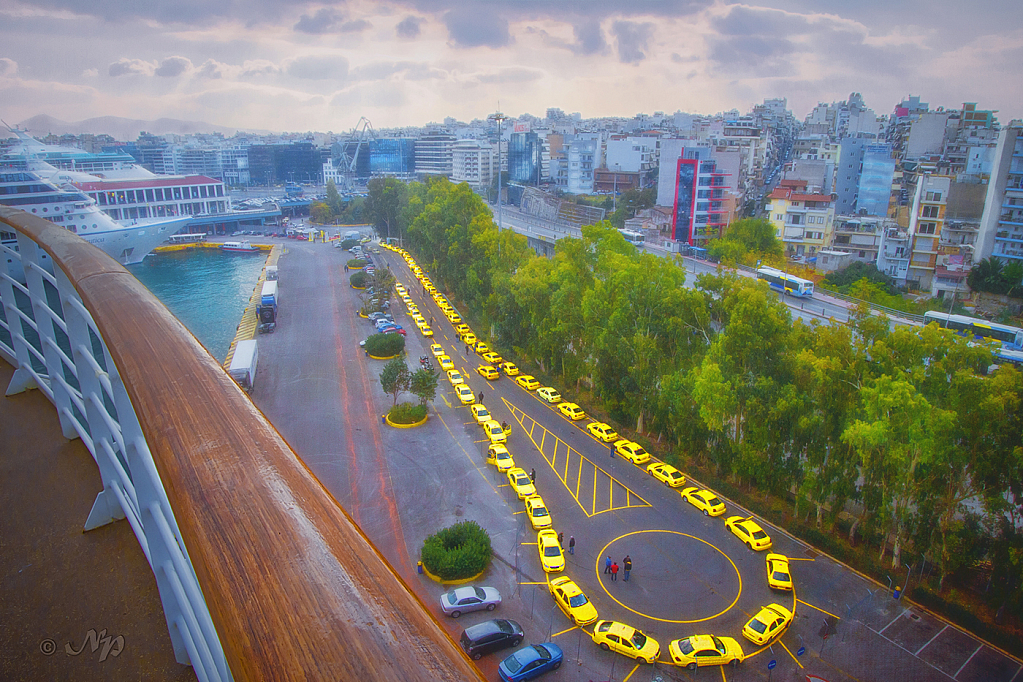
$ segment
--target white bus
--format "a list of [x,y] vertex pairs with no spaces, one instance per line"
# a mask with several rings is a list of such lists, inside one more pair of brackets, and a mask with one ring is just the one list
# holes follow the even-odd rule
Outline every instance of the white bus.
[[205,242],[207,238],[207,233],[185,233],[183,234],[176,234],[171,236],[166,240],[170,244],[181,244]]
[[1023,351],[1023,329],[1016,327],[990,322],[983,319],[959,315],[955,315],[934,311],[926,311],[924,315],[925,325],[933,321],[943,328],[951,329],[961,334],[971,336],[978,340],[989,339],[1000,342],[1004,349],[1014,351]]
[[645,236],[641,233],[635,231],[619,228],[619,232],[625,239],[628,242],[635,245],[642,245],[645,240]]
[[771,267],[762,267],[756,270],[757,278],[766,281],[772,289],[794,296],[804,298],[812,298],[815,285],[812,281],[800,278]]

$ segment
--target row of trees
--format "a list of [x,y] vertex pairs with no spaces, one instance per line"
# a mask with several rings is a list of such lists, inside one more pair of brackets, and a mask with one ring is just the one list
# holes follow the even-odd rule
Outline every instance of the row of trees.
[[993,556],[1005,597],[1022,606],[1023,538],[1016,530],[1023,521],[1023,376],[1010,366],[987,375],[993,353],[939,328],[891,327],[862,308],[849,325],[803,324],[762,283],[725,274],[703,275],[691,283],[678,263],[637,251],[607,222],[583,228],[581,239],[559,239],[553,259],[537,258],[521,235],[496,229],[488,208],[467,186],[434,180],[406,186],[406,201],[396,212],[418,261],[471,315],[499,348],[510,348],[570,389],[590,393],[592,404],[671,449],[678,464],[699,462],[742,486],[792,498],[795,515],[813,513],[819,526],[831,526],[848,501],[857,501],[862,512],[850,532],[877,538],[881,557],[893,547],[893,565],[900,566],[907,546],[938,566],[942,578],[979,554]]

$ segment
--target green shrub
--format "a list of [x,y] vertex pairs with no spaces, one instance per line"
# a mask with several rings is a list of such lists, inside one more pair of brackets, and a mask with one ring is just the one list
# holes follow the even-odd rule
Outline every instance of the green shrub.
[[398,424],[411,424],[420,422],[427,416],[427,410],[426,405],[403,402],[392,407],[388,415],[388,419],[392,422]]
[[389,357],[397,355],[404,351],[405,343],[405,337],[398,333],[382,334],[373,334],[367,339],[364,348],[367,353],[376,357]]
[[426,539],[421,554],[424,566],[433,574],[445,580],[455,580],[467,578],[477,575],[487,568],[492,556],[491,541],[488,533],[474,521],[465,521],[442,530]]
[[359,240],[355,239],[345,239],[341,241],[340,248],[347,251],[348,250],[359,244]]
[[362,268],[366,266],[368,262],[364,259],[355,258],[347,261],[347,266],[352,269],[357,269]]
[[359,288],[365,288],[369,280],[369,276],[363,271],[358,271],[350,276],[350,280],[351,286]]

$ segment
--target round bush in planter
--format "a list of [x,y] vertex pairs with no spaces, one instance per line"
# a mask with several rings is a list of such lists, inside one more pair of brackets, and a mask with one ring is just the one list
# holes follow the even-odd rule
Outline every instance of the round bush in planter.
[[403,402],[392,407],[388,414],[387,418],[391,423],[404,425],[413,424],[417,424],[425,419],[427,415],[427,409],[426,405]]
[[350,269],[360,269],[366,266],[368,262],[364,259],[354,258],[347,261],[347,267]]
[[432,574],[444,580],[456,580],[470,578],[483,572],[490,563],[492,555],[491,541],[487,532],[474,521],[465,521],[444,529],[426,539],[421,554],[424,567]]
[[403,352],[405,347],[405,337],[400,334],[394,333],[387,334],[374,334],[367,338],[364,348],[368,354],[377,358],[390,358]]
[[355,239],[344,239],[340,244],[340,248],[343,250],[348,251],[359,243],[359,240]]
[[350,276],[350,283],[352,287],[361,289],[366,288],[370,278],[364,271],[358,271]]

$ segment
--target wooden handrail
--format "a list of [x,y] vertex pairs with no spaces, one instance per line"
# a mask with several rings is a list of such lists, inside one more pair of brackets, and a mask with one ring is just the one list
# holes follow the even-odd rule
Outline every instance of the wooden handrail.
[[23,211],[0,207],[0,220],[33,238],[68,276],[95,321],[134,406],[235,680],[400,680],[480,680],[479,673],[436,620],[238,386],[199,343],[153,295],[116,261],[69,231]]

